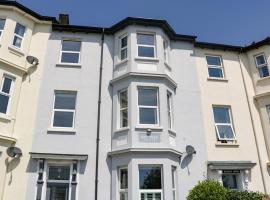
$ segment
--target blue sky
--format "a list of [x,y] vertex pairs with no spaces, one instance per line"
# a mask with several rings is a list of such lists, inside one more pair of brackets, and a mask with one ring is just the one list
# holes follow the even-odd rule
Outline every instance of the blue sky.
[[270,35],[269,11],[270,5],[270,0],[17,0],[17,1],[43,15],[56,16],[60,13],[66,13],[70,14],[70,20],[71,24],[106,27],[108,27],[122,19],[128,16],[163,19],[167,20],[177,33],[183,34],[196,35],[199,41],[203,41],[239,45],[245,45],[255,41],[261,40]]

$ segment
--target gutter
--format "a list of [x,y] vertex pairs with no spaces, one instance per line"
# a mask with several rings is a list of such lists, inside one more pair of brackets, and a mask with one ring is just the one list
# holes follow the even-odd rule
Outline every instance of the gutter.
[[103,56],[104,38],[104,34],[105,30],[103,27],[102,31],[101,44],[101,49],[100,66],[99,83],[98,100],[98,105],[97,122],[97,127],[96,144],[96,158],[95,175],[95,198],[93,199],[97,200],[98,198],[98,178],[99,156],[99,152],[100,134],[100,123],[101,105],[101,99],[102,83],[102,79],[103,61]]
[[248,96],[247,87],[243,72],[243,70],[241,62],[240,55],[243,51],[242,49],[238,55],[238,59],[240,67],[242,78],[243,83],[245,91],[245,94],[248,106],[249,113],[251,120],[252,128],[255,141],[256,148],[258,156],[260,171],[262,178],[263,183],[264,193],[267,194],[266,184],[265,182],[265,178],[263,174],[263,172],[261,156],[259,149],[257,135],[256,133],[254,119],[252,114],[250,102]]

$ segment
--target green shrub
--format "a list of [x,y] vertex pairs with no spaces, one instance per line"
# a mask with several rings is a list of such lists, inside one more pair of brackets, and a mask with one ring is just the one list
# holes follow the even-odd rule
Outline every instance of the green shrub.
[[244,191],[238,191],[228,190],[226,198],[228,199],[226,200],[262,200],[264,196],[263,194],[258,192]]
[[204,180],[206,181],[199,182],[189,193],[187,200],[226,200],[227,190],[219,183],[215,181],[211,180]]

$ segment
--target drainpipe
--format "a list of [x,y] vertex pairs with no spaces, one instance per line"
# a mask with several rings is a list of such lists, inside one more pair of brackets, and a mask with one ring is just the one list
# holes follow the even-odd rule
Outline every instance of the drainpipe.
[[97,127],[96,144],[96,158],[95,175],[95,200],[99,199],[98,198],[98,176],[99,158],[99,152],[100,134],[100,121],[101,103],[101,97],[102,83],[102,79],[103,61],[103,55],[104,37],[104,27],[102,31],[101,44],[101,49],[100,64],[99,81],[98,101],[98,106],[97,123]]
[[250,102],[248,96],[247,88],[246,83],[243,72],[243,70],[241,62],[240,55],[242,53],[242,49],[238,55],[238,59],[240,67],[242,78],[243,83],[245,91],[245,94],[248,105],[249,113],[251,120],[252,124],[252,128],[255,141],[256,148],[258,156],[260,170],[262,178],[263,183],[264,193],[267,194],[266,186],[265,182],[265,178],[263,174],[263,170],[262,165],[261,156],[258,145],[258,141],[254,123],[254,119],[252,114]]

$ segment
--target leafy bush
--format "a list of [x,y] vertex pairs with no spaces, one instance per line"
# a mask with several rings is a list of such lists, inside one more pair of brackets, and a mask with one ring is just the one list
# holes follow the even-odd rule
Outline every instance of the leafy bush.
[[228,190],[226,198],[228,199],[226,200],[262,200],[264,196],[263,194],[258,192],[244,191],[238,191]]
[[226,200],[227,190],[219,183],[215,181],[211,180],[204,180],[206,181],[199,182],[189,193],[187,200]]

